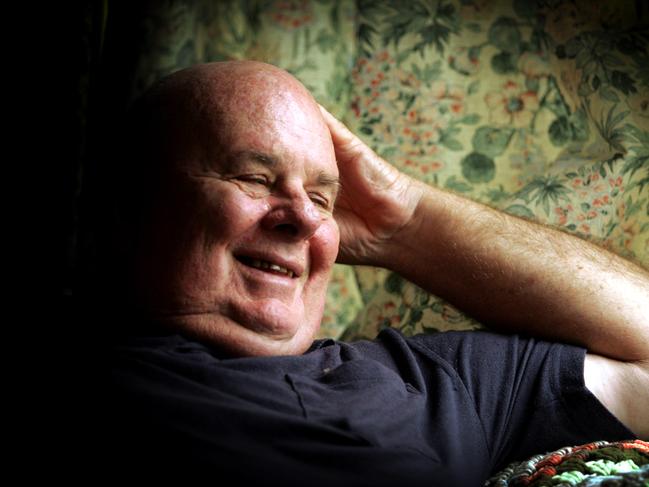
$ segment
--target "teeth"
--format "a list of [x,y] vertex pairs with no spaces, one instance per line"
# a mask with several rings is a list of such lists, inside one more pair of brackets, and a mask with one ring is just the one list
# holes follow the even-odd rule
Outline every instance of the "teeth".
[[255,259],[250,260],[250,265],[253,267],[263,269],[267,269],[271,270],[287,275],[292,278],[294,277],[294,273],[286,268],[280,266],[275,264],[270,263],[266,261]]

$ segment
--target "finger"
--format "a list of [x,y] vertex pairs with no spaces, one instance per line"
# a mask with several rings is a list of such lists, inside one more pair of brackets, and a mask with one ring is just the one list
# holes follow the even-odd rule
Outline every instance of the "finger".
[[345,145],[352,141],[355,136],[347,127],[327,110],[322,105],[318,104],[319,107],[325,121],[326,122],[334,140],[334,144],[340,144]]
[[348,129],[345,125],[319,104],[319,108],[330,131],[335,148],[338,155],[342,155],[347,158],[361,155],[365,152],[370,150],[359,138]]

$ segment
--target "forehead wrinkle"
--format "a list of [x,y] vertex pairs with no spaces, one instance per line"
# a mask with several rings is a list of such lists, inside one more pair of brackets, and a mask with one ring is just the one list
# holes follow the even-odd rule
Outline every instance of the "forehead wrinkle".
[[340,187],[340,181],[338,177],[329,174],[323,171],[320,171],[317,177],[317,184],[323,186],[332,187],[333,191],[337,192]]
[[255,150],[245,150],[234,153],[233,160],[239,160],[248,158],[260,163],[266,167],[273,168],[279,165],[279,159],[272,155],[268,154]]
[[[300,110],[304,116],[300,118],[300,123],[295,124],[295,120],[288,120],[284,117],[276,119],[276,123],[289,129],[307,134],[312,137],[317,137],[326,141],[330,139],[330,133],[324,124],[323,120],[321,124],[317,122],[321,121],[317,118],[322,116],[318,113],[314,113],[312,117],[308,117],[304,110]],[[287,111],[287,114],[291,113],[295,116],[296,112],[295,110],[292,112]]]

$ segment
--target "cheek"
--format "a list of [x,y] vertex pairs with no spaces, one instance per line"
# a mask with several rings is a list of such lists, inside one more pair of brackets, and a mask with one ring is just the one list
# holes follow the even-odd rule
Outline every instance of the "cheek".
[[339,230],[337,225],[333,219],[329,219],[331,220],[323,224],[312,238],[312,246],[317,253],[324,266],[331,267],[335,261],[338,253],[339,245]]
[[203,215],[208,220],[211,233],[215,240],[222,240],[241,235],[257,224],[260,220],[270,209],[270,205],[265,200],[250,198],[243,194],[230,193],[225,195],[221,194],[214,198],[208,208],[207,215]]

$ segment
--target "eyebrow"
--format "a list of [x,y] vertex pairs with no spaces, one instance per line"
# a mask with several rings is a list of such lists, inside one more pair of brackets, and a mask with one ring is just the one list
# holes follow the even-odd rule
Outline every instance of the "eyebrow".
[[279,160],[274,156],[256,151],[244,151],[236,155],[238,159],[243,156],[248,157],[257,161],[268,167],[274,167],[279,164]]
[[330,175],[323,172],[320,172],[317,178],[318,185],[327,187],[331,188],[334,200],[337,198],[341,185],[339,178]]
[[[279,160],[277,157],[261,152],[248,150],[237,153],[234,158],[236,160],[240,160],[244,158],[249,158],[254,160],[269,168],[275,167],[279,164]],[[316,181],[319,186],[331,187],[335,198],[340,190],[341,184],[339,178],[322,171],[317,176]]]

